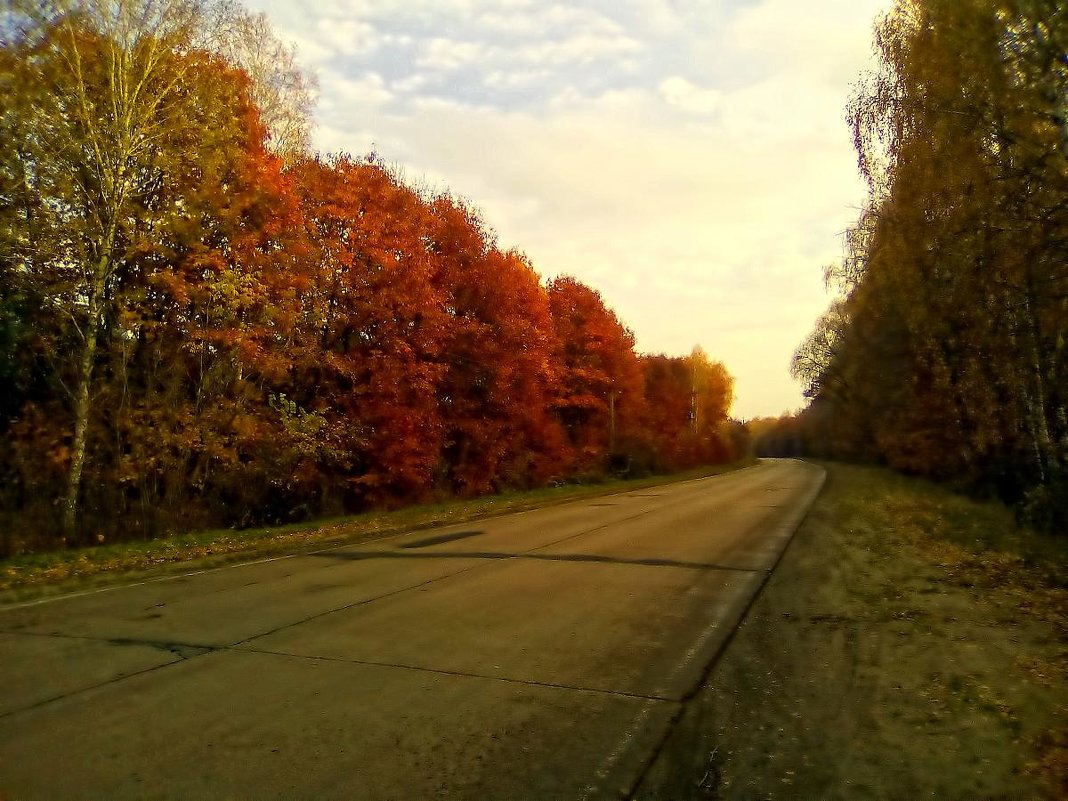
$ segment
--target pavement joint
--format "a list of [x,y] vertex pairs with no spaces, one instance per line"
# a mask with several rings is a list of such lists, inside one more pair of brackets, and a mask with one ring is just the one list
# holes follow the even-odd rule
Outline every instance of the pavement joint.
[[[89,686],[77,688],[57,695],[42,699],[22,707],[0,712],[0,720],[28,712],[53,703],[94,690],[109,686],[132,678],[148,674],[183,663],[191,658],[169,648],[163,650],[168,650],[175,656],[174,660],[116,676]],[[93,639],[95,638],[80,637],[74,639]]]
[[369,551],[365,552],[345,552],[316,554],[321,558],[357,561],[380,559],[475,559],[496,560],[519,559],[572,562],[588,562],[649,567],[669,567],[708,571],[722,571],[756,573],[764,572],[765,568],[758,568],[662,558],[629,558],[595,554],[548,554],[533,552],[454,551],[409,553],[405,551]]
[[341,657],[302,654],[243,646],[235,646],[224,649],[240,653],[251,653],[313,661],[318,661],[397,669],[462,678],[467,678],[544,688],[662,703],[675,704],[681,703],[682,699],[660,694],[650,694],[581,686],[504,676],[494,675],[401,663]]
[[296,621],[292,621],[263,632],[258,632],[232,644],[232,646],[242,645],[251,641],[302,625],[309,622],[326,616],[358,607],[424,587],[457,576],[470,572],[485,565],[477,564],[468,567],[394,590],[322,611]]
[[[244,644],[259,638],[268,636],[332,614],[350,609],[427,586],[487,566],[483,564],[476,564],[453,572],[369,598],[364,599],[320,612],[297,621],[284,624],[268,631],[256,633],[233,644],[235,646]],[[576,533],[521,553],[522,556],[528,556],[537,551],[625,522],[640,518],[657,511],[656,507],[619,520],[611,521]],[[362,554],[391,553],[401,553],[386,551],[344,551],[332,549],[306,554],[312,556],[344,558],[341,553],[351,553],[353,559],[366,558]],[[403,558],[419,558],[419,554],[405,554]]]
[[176,660],[112,678],[102,682],[38,701],[28,706],[0,713],[0,719],[131,678],[211,653],[226,652],[268,655],[310,661],[320,661],[397,669],[441,675],[484,680],[552,689],[672,704],[681,703],[681,699],[672,697],[661,691],[652,694],[640,693],[501,676],[400,663],[361,659],[302,654],[253,647],[245,643],[263,634],[229,645],[218,646],[144,639],[65,634],[60,632],[13,631],[0,629],[0,633],[33,637],[90,641],[122,646],[146,646],[174,654]]

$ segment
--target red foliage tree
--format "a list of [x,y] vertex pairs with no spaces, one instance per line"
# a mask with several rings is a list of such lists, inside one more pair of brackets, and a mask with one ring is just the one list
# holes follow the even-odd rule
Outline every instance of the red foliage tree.
[[562,440],[559,427],[549,411],[557,373],[553,360],[553,329],[546,295],[533,268],[521,254],[497,250],[478,215],[453,199],[440,197],[433,204],[434,224],[431,235],[431,249],[436,263],[436,281],[443,294],[449,319],[445,361],[446,369],[440,391],[441,411],[447,432],[441,467],[448,489],[468,496],[507,486],[524,486],[541,483],[560,468]]
[[599,293],[571,277],[560,277],[548,285],[549,302],[557,341],[557,357],[560,369],[560,382],[555,407],[573,450],[576,470],[586,471],[601,468],[607,456],[615,451],[624,438],[637,434],[644,404],[641,370],[634,349],[634,336],[605,305]]
[[331,478],[346,508],[419,496],[431,486],[442,445],[443,427],[437,400],[446,318],[444,299],[433,281],[433,269],[426,245],[428,226],[426,203],[394,175],[375,163],[342,158],[310,161],[296,167],[311,251],[305,265],[296,358],[286,392],[290,415],[315,425],[322,446],[316,455],[320,470]]
[[695,348],[689,357],[642,356],[646,399],[644,429],[659,459],[659,466],[666,469],[682,469],[698,465],[722,462],[734,457],[732,437],[726,426],[732,395],[732,380],[721,363],[709,361],[701,348]]

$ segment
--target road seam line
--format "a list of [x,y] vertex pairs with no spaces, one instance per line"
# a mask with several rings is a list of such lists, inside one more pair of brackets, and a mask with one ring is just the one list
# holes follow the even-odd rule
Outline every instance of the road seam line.
[[767,568],[761,567],[756,568],[714,563],[692,562],[651,557],[631,559],[593,553],[558,554],[529,551],[504,552],[486,551],[456,551],[411,553],[406,550],[383,550],[352,555],[327,555],[323,557],[343,561],[372,561],[376,559],[418,560],[451,559],[494,560],[523,559],[539,561],[552,561],[607,564],[642,567],[661,567],[696,570],[710,572],[732,572],[755,573],[767,572]]
[[93,685],[72,690],[65,693],[35,702],[28,706],[0,713],[0,719],[6,718],[35,710],[43,706],[70,698],[83,693],[98,689],[130,679],[177,665],[197,657],[185,657],[175,652],[169,651],[175,658],[171,661],[126,674],[120,675]]
[[[30,706],[0,714],[0,718],[30,709],[146,673],[213,653],[224,652],[267,655],[310,661],[321,661],[374,667],[391,668],[449,676],[486,680],[647,701],[674,704],[680,703],[681,699],[659,694],[649,694],[571,685],[505,676],[496,676],[464,671],[374,660],[293,653],[249,646],[244,644],[247,640],[230,645],[208,645],[185,642],[128,638],[97,637],[50,632],[15,632],[0,630],[1,633],[43,638],[79,640],[112,644],[144,646],[173,654],[177,659],[132,673],[114,677],[105,681],[37,702]],[[186,656],[176,649],[195,649],[203,652]]]
[[302,654],[258,648],[231,646],[221,649],[237,653],[249,653],[298,659],[308,661],[318,661],[374,667],[398,669],[455,677],[494,681],[513,684],[603,695],[651,702],[675,704],[681,703],[681,699],[664,696],[589,687],[585,687],[504,676],[496,676],[463,671],[429,667],[402,663],[352,658]]

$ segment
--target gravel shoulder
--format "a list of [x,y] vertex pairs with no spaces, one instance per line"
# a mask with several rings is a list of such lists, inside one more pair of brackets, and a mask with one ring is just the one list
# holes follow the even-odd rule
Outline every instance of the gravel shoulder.
[[996,504],[977,503],[930,485],[871,468],[829,464],[827,485],[742,626],[696,696],[688,704],[634,797],[645,799],[991,799],[1068,797],[1068,539],[1042,537],[1016,528],[1008,511]]

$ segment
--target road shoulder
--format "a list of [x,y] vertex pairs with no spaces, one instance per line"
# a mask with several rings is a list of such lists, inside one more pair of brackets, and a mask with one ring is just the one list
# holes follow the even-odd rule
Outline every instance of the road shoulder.
[[1021,533],[997,535],[1012,528],[1000,510],[877,470],[831,465],[827,487],[733,641],[685,712],[635,796],[639,798],[704,799],[765,798],[1063,798],[1068,765],[1065,610],[1063,543],[1050,544]]

